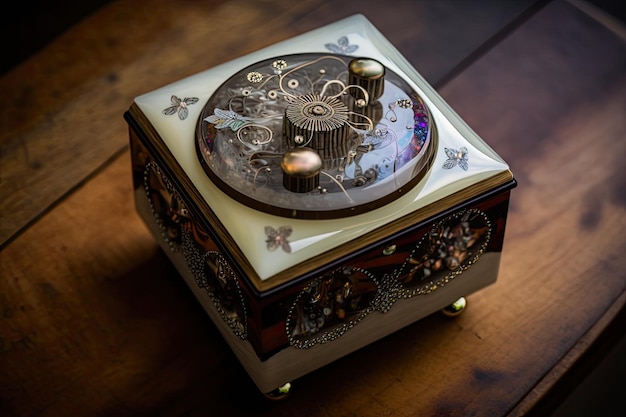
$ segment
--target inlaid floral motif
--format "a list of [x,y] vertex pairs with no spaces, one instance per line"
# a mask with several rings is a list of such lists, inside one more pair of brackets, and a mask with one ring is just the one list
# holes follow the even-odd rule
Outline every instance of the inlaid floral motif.
[[466,147],[462,147],[458,150],[450,148],[444,148],[446,154],[448,159],[444,162],[443,167],[445,169],[449,169],[453,168],[458,165],[460,167],[464,170],[467,171],[469,167],[468,162],[468,151]]
[[288,238],[292,232],[292,228],[289,226],[282,226],[276,229],[270,226],[266,226],[265,229],[267,249],[270,251],[274,251],[279,247],[283,249],[286,253],[291,253],[291,248],[289,244]]
[[171,106],[170,106],[163,110],[163,114],[168,115],[172,115],[177,113],[180,120],[185,120],[188,116],[188,106],[197,103],[200,99],[196,97],[186,97],[182,99],[175,95],[172,95],[171,98]]
[[347,36],[343,36],[338,39],[337,44],[330,43],[326,43],[325,46],[328,50],[334,53],[341,54],[349,54],[353,53],[358,49],[358,45],[350,44]]

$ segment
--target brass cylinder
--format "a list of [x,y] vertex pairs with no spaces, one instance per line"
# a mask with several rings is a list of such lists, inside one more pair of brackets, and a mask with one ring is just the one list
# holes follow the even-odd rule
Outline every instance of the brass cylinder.
[[[384,91],[384,85],[385,67],[379,61],[368,58],[355,58],[349,62],[348,66],[349,74],[349,84],[359,86],[366,90],[369,96],[369,101],[375,101],[383,95]],[[351,95],[358,99],[362,99],[366,97],[360,89],[354,88],[350,90]]]
[[281,166],[283,173],[283,185],[287,190],[298,193],[304,193],[309,192],[315,189],[319,186],[319,177],[322,165],[322,159],[315,150],[304,147],[302,148],[294,148],[285,152],[281,161]]

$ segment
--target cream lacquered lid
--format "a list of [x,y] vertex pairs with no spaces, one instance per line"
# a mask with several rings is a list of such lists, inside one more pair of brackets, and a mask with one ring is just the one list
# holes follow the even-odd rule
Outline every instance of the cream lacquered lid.
[[[329,255],[388,225],[402,222],[410,213],[416,222],[436,213],[438,204],[458,203],[513,179],[508,165],[473,132],[365,17],[356,15],[210,69],[135,98],[135,102],[233,240],[261,282],[272,279],[316,258],[333,259]],[[267,99],[280,105],[281,96],[291,104],[298,101],[304,79],[310,80],[312,73],[326,75],[327,68],[333,71],[332,82],[317,83],[327,87],[325,96],[336,96],[351,104],[348,108],[323,98],[322,109],[310,106],[313,115],[328,110],[346,126],[319,137],[320,142],[335,141],[337,135],[347,137],[341,152],[323,156],[322,173],[306,191],[289,189],[294,182],[281,183],[280,156],[287,151],[290,161],[299,161],[301,147],[313,143],[299,112],[292,111],[294,123],[284,123],[280,115],[284,108],[266,110]],[[346,99],[341,88],[357,81],[342,72],[341,65],[355,65],[350,59],[363,57],[387,68],[384,92],[379,98],[377,80]],[[377,117],[352,116],[359,111],[358,98],[382,103]],[[384,174],[385,158],[395,160],[391,175]],[[311,71],[299,78],[292,71],[310,67]],[[393,138],[392,146],[375,148],[389,137]],[[232,82],[235,75],[248,78],[242,82]],[[322,123],[320,130],[333,130]],[[398,163],[398,154],[403,154],[403,163]],[[328,68],[321,61],[334,62]],[[361,164],[354,164],[358,152]],[[370,167],[369,176],[360,175]],[[402,106],[410,99],[412,106]],[[290,74],[279,82],[280,75]],[[323,154],[325,149],[313,149]]]

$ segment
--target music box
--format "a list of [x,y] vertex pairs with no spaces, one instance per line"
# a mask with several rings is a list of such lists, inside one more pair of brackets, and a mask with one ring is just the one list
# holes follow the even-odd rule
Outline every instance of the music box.
[[497,281],[510,193],[516,184],[508,165],[465,124],[420,75],[365,17],[358,14],[200,73],[135,98],[125,116],[129,128],[136,209],[232,349],[260,391],[270,396],[286,393],[289,382],[439,310],[454,312],[462,310],[465,296]]

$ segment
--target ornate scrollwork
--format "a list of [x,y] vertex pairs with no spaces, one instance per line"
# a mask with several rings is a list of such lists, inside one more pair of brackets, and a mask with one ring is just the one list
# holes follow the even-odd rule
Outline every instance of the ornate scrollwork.
[[356,324],[372,310],[373,304],[378,288],[374,278],[365,271],[355,268],[346,267],[338,269],[311,282],[298,296],[290,311],[286,324],[289,341],[293,345],[300,348],[307,348],[318,343],[324,343],[336,339]]
[[491,237],[491,222],[484,212],[471,208],[449,216],[434,225],[419,241],[401,265],[392,273],[379,276],[363,269],[347,266],[315,279],[300,292],[293,304],[286,321],[286,330],[289,343],[298,348],[305,348],[335,340],[375,310],[385,314],[400,299],[429,294],[444,286],[470,268],[485,251]]
[[194,222],[185,204],[170,180],[154,161],[149,161],[146,165],[144,171],[144,187],[154,217],[163,238],[173,252],[178,252],[182,251],[186,262],[198,286],[205,289],[211,301],[222,318],[237,336],[244,340],[247,336],[245,301],[234,272],[224,257],[217,250],[212,250],[200,252],[199,247],[194,239],[193,233],[198,231],[198,227]]
[[193,275],[197,285],[205,290],[211,301],[222,319],[239,338],[247,339],[247,312],[242,292],[234,272],[224,257],[217,250],[211,250],[201,254],[193,237],[192,229],[183,233],[183,243],[185,259]]
[[144,171],[144,189],[150,205],[151,210],[157,224],[161,231],[161,235],[172,251],[176,251],[180,250],[182,231],[186,223],[189,219],[189,213],[187,207],[167,176],[162,171],[156,162],[150,160],[146,165]]

